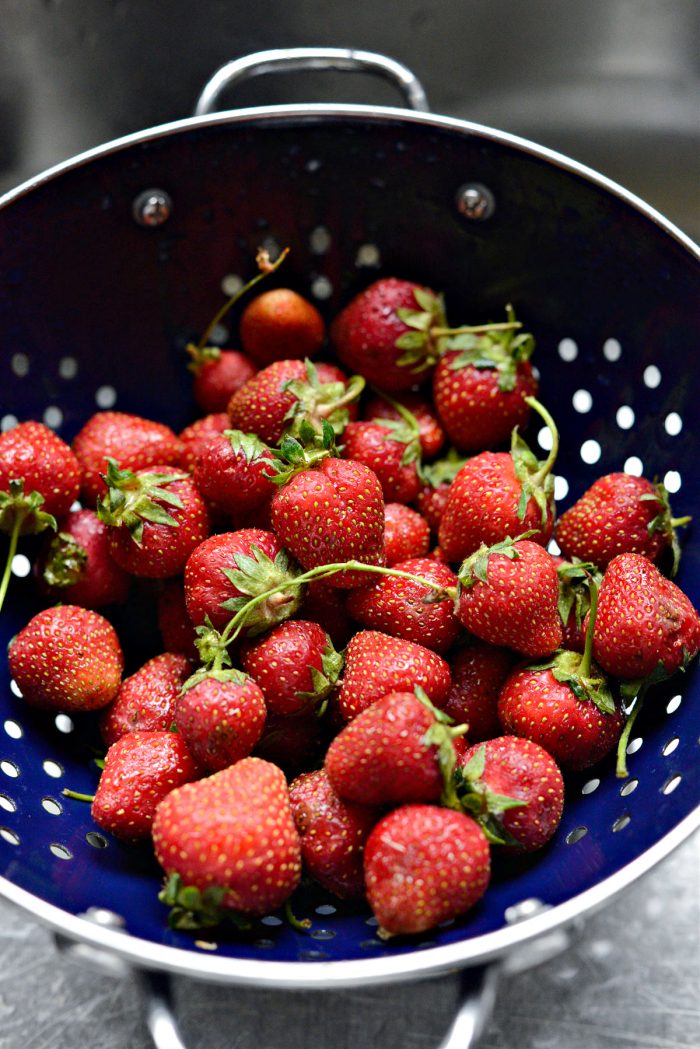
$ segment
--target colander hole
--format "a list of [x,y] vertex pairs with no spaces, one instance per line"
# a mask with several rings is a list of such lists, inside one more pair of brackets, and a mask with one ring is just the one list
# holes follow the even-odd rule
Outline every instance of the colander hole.
[[63,806],[58,800],[50,796],[46,796],[42,798],[41,804],[43,809],[48,813],[55,816],[61,815],[63,812]]
[[382,942],[378,939],[374,939],[366,940],[360,942],[359,946],[361,949],[366,951],[375,950],[383,946]]
[[244,283],[242,278],[236,274],[228,274],[221,280],[221,291],[228,297],[230,297],[237,293],[242,288]]
[[357,252],[356,259],[356,266],[362,268],[376,268],[380,266],[381,262],[381,254],[377,245],[371,243],[367,243],[360,246]]
[[222,324],[216,324],[211,332],[208,340],[212,345],[219,346],[225,345],[229,338],[230,333],[228,327]]
[[278,926],[283,924],[283,920],[274,915],[269,915],[262,918],[261,921],[262,924],[268,926]]
[[64,860],[68,860],[73,858],[73,854],[68,847],[60,843],[54,843],[49,844],[49,851],[57,858]]
[[11,570],[13,575],[19,578],[26,578],[31,572],[31,563],[25,554],[17,554],[12,558]]
[[194,946],[200,949],[208,951],[216,951],[218,948],[218,944],[214,942],[201,940],[194,940]]
[[668,779],[661,787],[661,793],[665,795],[670,795],[680,785],[682,778],[680,774],[675,774]]
[[621,787],[620,791],[620,795],[624,797],[629,795],[634,792],[637,788],[639,784],[638,779],[631,779]]
[[334,905],[330,904],[321,904],[315,908],[315,913],[321,916],[328,916],[332,915],[336,913],[337,909]]
[[11,829],[4,826],[0,826],[0,837],[9,844],[16,846],[20,844],[20,839],[18,834]]
[[18,425],[19,421],[17,417],[11,414],[5,414],[0,421],[0,429],[2,432],[6,432],[12,429]]
[[330,249],[332,238],[330,232],[326,226],[319,226],[312,230],[309,239],[309,244],[311,252],[316,255],[325,255]]
[[534,916],[543,910],[545,906],[539,898],[531,897],[520,901],[506,908],[504,912],[504,919],[509,924],[515,924]]
[[580,971],[578,967],[570,964],[566,964],[558,968],[555,974],[555,979],[560,982],[570,982],[576,979],[579,975]]
[[587,952],[591,957],[597,960],[601,960],[610,956],[614,949],[614,945],[608,940],[596,940],[588,945]]
[[664,426],[666,433],[670,436],[676,436],[680,434],[683,428],[683,422],[681,416],[676,412],[671,412],[666,418],[664,422]]
[[677,748],[680,742],[679,737],[672,737],[663,747],[661,752],[663,756],[667,757],[673,753]]
[[0,771],[10,778],[18,778],[20,775],[20,769],[15,763],[6,759],[0,760]]
[[0,808],[8,812],[15,812],[17,809],[17,804],[11,797],[4,793],[0,793]]
[[60,427],[63,421],[63,412],[58,406],[52,405],[46,408],[43,414],[43,421],[45,425],[53,429],[56,429]]
[[610,362],[615,362],[619,360],[622,354],[622,348],[620,342],[614,338],[608,338],[603,345],[603,356]]
[[95,393],[95,402],[100,409],[110,409],[116,404],[117,398],[117,393],[115,388],[110,385],[103,385],[98,388]]
[[558,556],[562,553],[560,548],[554,539],[551,539],[548,544],[547,547],[548,552],[553,556]]
[[628,405],[623,405],[616,411],[616,422],[620,429],[628,430],[634,426],[635,420],[635,414],[633,409]]
[[626,749],[626,752],[628,755],[636,753],[640,750],[643,744],[643,737],[634,737],[629,743]]
[[98,832],[90,831],[86,833],[86,840],[88,844],[97,849],[102,849],[107,848],[108,842],[106,838]]
[[554,499],[560,501],[565,499],[569,492],[569,483],[566,478],[560,475],[555,475],[554,482]]
[[648,388],[653,389],[657,388],[661,384],[662,376],[660,369],[655,365],[648,365],[643,372],[643,379],[644,383]]
[[631,817],[627,814],[623,814],[623,815],[613,822],[611,829],[615,833],[619,832],[627,827],[631,821]]
[[21,739],[24,733],[21,725],[14,721],[8,719],[4,723],[4,730],[9,737],[16,740]]
[[262,247],[269,255],[271,260],[273,261],[277,259],[281,250],[278,241],[273,236],[269,235],[262,240]]
[[76,358],[68,356],[61,359],[59,363],[58,370],[59,376],[66,380],[70,380],[76,377],[78,372],[78,362]]
[[574,361],[578,355],[578,347],[576,343],[572,338],[567,337],[560,340],[558,347],[558,352],[561,360],[568,363]]
[[601,457],[602,451],[601,447],[598,441],[593,439],[588,439],[581,444],[580,453],[582,461],[588,465],[593,465],[598,462]]
[[311,293],[316,299],[324,301],[330,298],[333,293],[333,288],[332,284],[328,278],[324,276],[319,276],[312,281],[311,288]]
[[682,482],[681,476],[678,471],[672,470],[665,474],[663,479],[664,485],[670,494],[674,494],[680,490]]
[[575,844],[586,836],[588,832],[588,828],[584,826],[577,827],[568,834],[565,839],[566,843],[571,845]]
[[585,783],[581,789],[581,793],[584,795],[588,795],[594,793],[598,788],[601,782],[599,778],[593,778]]
[[671,698],[667,705],[666,710],[667,713],[670,714],[674,713],[680,707],[682,700],[682,696],[678,694]]
[[311,949],[307,949],[299,952],[299,958],[302,960],[308,960],[312,961],[329,959],[326,951]]
[[336,934],[335,930],[324,928],[319,928],[317,929],[313,929],[309,935],[316,940],[330,940],[335,938]]
[[51,759],[47,759],[42,764],[43,769],[47,775],[53,778],[60,778],[64,773],[63,767],[58,763]]
[[29,357],[25,354],[20,352],[13,354],[10,364],[12,372],[18,377],[24,377],[29,373],[30,367]]
[[275,941],[271,939],[267,938],[259,938],[254,941],[254,947],[263,950],[269,950],[275,948]]
[[305,168],[306,172],[310,173],[314,173],[320,169],[323,163],[317,158],[313,158],[306,161]]
[[578,389],[574,394],[572,398],[572,403],[575,410],[576,411],[582,414],[588,413],[591,409],[593,405],[593,399],[591,394],[588,390],[582,389]]
[[538,442],[541,448],[546,451],[550,451],[552,447],[552,435],[550,430],[546,426],[539,431],[537,436]]
[[372,915],[365,920],[366,925],[374,927],[378,926],[378,919]]
[[71,733],[74,729],[74,724],[71,718],[67,714],[61,713],[54,718],[54,723],[59,732],[66,734]]

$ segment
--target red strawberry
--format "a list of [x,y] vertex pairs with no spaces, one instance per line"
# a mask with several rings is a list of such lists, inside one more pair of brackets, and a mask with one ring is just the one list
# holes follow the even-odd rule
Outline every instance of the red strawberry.
[[110,746],[125,734],[135,731],[170,730],[173,726],[175,704],[183,685],[192,672],[191,662],[185,655],[166,651],[152,658],[131,675],[123,680],[113,701],[102,711],[99,722],[101,735],[106,744]]
[[507,320],[513,325],[509,330],[457,335],[450,338],[448,351],[441,357],[433,376],[433,395],[436,410],[451,442],[462,451],[477,452],[496,447],[508,440],[514,427],[524,427],[530,410],[525,398],[537,395],[538,383],[529,361],[534,345],[533,336],[519,332],[513,311],[509,307]]
[[268,711],[282,715],[294,714],[306,709],[318,707],[335,686],[343,664],[343,658],[334,648],[328,635],[319,624],[308,620],[289,620],[274,627],[262,637],[245,643],[240,654],[243,668],[261,688]]
[[254,680],[236,669],[199,671],[187,682],[175,705],[175,724],[193,756],[203,767],[212,771],[219,771],[249,755],[260,738],[265,724],[266,708],[263,694]]
[[407,392],[392,398],[376,394],[369,397],[365,404],[363,418],[370,421],[388,421],[396,423],[406,418],[401,414],[403,409],[416,419],[418,434],[423,459],[427,460],[434,459],[445,445],[446,435],[437,417],[432,403],[420,393]]
[[373,703],[392,691],[412,691],[416,686],[422,688],[435,706],[440,707],[444,704],[451,682],[449,667],[440,656],[421,645],[380,632],[370,630],[357,632],[351,639],[345,651],[345,666],[338,697],[340,711],[345,721],[349,721]]
[[246,621],[246,632],[259,632],[293,615],[301,602],[301,586],[289,586],[296,574],[280,541],[272,532],[251,528],[210,536],[193,551],[187,562],[184,579],[186,605],[190,621],[197,626],[203,625],[208,617],[215,629],[222,630],[232,618],[249,600],[277,587],[282,588],[257,606]]
[[535,742],[514,736],[501,736],[471,747],[457,758],[457,793],[465,809],[479,821],[490,839],[495,843],[530,851],[540,848],[553,836],[561,820],[564,801],[564,782],[560,769],[550,754]]
[[290,800],[297,830],[300,836],[303,862],[306,870],[322,887],[343,899],[363,898],[364,893],[364,874],[363,863],[365,842],[379,815],[373,808],[346,802],[339,798],[330,784],[324,769],[301,773],[289,786]]
[[104,707],[114,698],[120,685],[124,662],[119,640],[111,624],[96,612],[72,605],[60,605],[40,611],[10,642],[8,658],[9,669],[25,701],[32,706],[68,712],[94,710]]
[[453,607],[457,584],[457,578],[450,568],[436,560],[427,558],[416,558],[394,564],[393,569],[426,579],[444,588],[448,595],[441,600],[436,600],[439,594],[416,581],[397,576],[380,576],[370,587],[351,591],[347,601],[347,610],[356,621],[366,628],[418,643],[441,654],[453,644],[461,630],[460,624],[454,614]]
[[593,644],[594,657],[609,674],[622,679],[643,679],[653,674],[667,676],[687,666],[700,650],[700,617],[687,596],[675,583],[668,579],[644,556],[634,553],[624,553],[614,558],[606,568],[600,588]]
[[102,476],[107,473],[109,458],[115,459],[121,468],[136,471],[156,466],[174,466],[178,464],[183,451],[181,441],[170,428],[161,423],[135,415],[113,411],[101,411],[91,416],[73,440],[72,449],[83,469],[81,496],[86,505],[94,507],[98,499],[106,496],[106,486]]
[[195,644],[196,632],[187,612],[183,582],[181,578],[173,578],[164,581],[157,599],[157,621],[164,651],[183,654],[193,661],[198,661],[198,651]]
[[490,877],[490,853],[488,841],[476,821],[463,813],[434,805],[411,804],[396,808],[380,820],[371,832],[365,847],[365,871],[367,899],[378,921],[380,937],[421,933],[451,919],[459,917],[477,903],[486,890]]
[[[283,773],[273,765],[259,758],[245,758],[235,764],[206,778],[172,790],[157,807],[152,833],[156,857],[170,879],[161,899],[174,905],[171,922],[186,927],[216,923],[227,910],[252,915],[265,915],[282,905],[298,885],[301,873],[301,849],[291,810],[286,782]],[[193,906],[193,889],[198,889],[203,913]]]
[[445,326],[444,309],[441,299],[427,288],[409,281],[392,278],[381,278],[357,295],[333,320],[330,330],[331,341],[342,364],[352,371],[362,374],[369,383],[381,390],[392,393],[410,390],[428,376],[436,358],[436,344],[431,330]]
[[565,557],[593,563],[603,570],[617,554],[631,552],[643,555],[652,561],[657,561],[666,549],[672,548],[676,565],[680,555],[675,527],[688,522],[689,518],[677,519],[672,518],[667,492],[663,485],[654,484],[646,479],[619,472],[600,477],[558,520],[556,528],[557,542]]
[[100,827],[122,839],[136,840],[150,837],[155,810],[164,797],[173,789],[198,778],[201,772],[189,753],[183,740],[175,732],[162,731],[133,731],[113,743],[109,748],[91,808],[92,817]]
[[327,751],[324,766],[332,788],[344,801],[373,806],[388,806],[411,802],[437,801],[450,783],[456,760],[452,731],[446,723],[448,719],[430,703],[424,693],[418,692],[396,691],[388,693],[361,712],[334,737]]
[[416,511],[401,503],[389,503],[385,504],[384,548],[387,566],[390,566],[398,562],[427,555],[430,544],[430,528],[424,517]]
[[274,489],[268,474],[273,457],[269,449],[254,435],[228,429],[223,434],[213,437],[202,449],[196,459],[193,476],[195,484],[204,498],[226,514],[241,515],[257,509],[271,499]]
[[[273,527],[282,542],[306,570],[333,563],[355,560],[374,565],[383,564],[384,508],[381,486],[375,474],[361,463],[326,457],[316,468],[302,470],[281,486],[273,497],[271,509]],[[360,571],[347,571],[328,576],[327,583],[331,586],[345,588],[361,585],[367,581]]]
[[131,578],[112,558],[109,548],[109,530],[91,509],[83,509],[69,512],[60,522],[60,531],[45,544],[34,566],[40,592],[53,600],[93,609],[107,605],[125,603],[129,593]]
[[570,562],[558,555],[553,557],[556,564],[559,580],[559,611],[564,629],[563,648],[583,653],[586,639],[586,623],[591,604],[591,585],[599,586],[603,575],[592,562]]
[[196,420],[180,432],[179,439],[182,445],[182,451],[177,465],[183,470],[193,473],[196,459],[202,449],[208,444],[210,440],[229,428],[228,412],[221,412],[208,414]]
[[323,752],[327,743],[324,724],[315,712],[303,711],[299,714],[287,715],[278,715],[269,711],[261,737],[253,750],[253,755],[267,760],[281,768],[289,781],[308,769],[318,767],[322,760]]
[[483,547],[464,562],[459,571],[460,590],[457,601],[456,616],[469,632],[491,644],[510,648],[528,657],[543,657],[555,651],[562,643],[562,625],[558,609],[559,586],[556,566],[550,554],[536,543],[525,539],[508,540],[489,548]]
[[467,460],[452,449],[444,458],[423,466],[421,473],[421,479],[423,483],[415,499],[415,505],[417,509],[425,519],[434,534],[438,534],[440,523],[446,507],[451,484]]
[[322,625],[337,649],[341,649],[345,647],[354,629],[346,610],[346,592],[336,587],[329,586],[322,580],[311,580],[306,586],[300,613],[304,618]]
[[188,474],[170,471],[165,465],[135,472],[119,469],[114,460],[110,460],[106,477],[108,485],[107,494],[98,503],[98,516],[110,527],[109,544],[110,553],[119,566],[133,575],[156,579],[164,579],[181,573],[192,551],[210,534],[210,516],[206,505]]
[[275,288],[259,294],[244,309],[240,320],[239,331],[242,348],[261,368],[277,360],[288,358],[311,358],[317,355],[325,339],[325,326],[322,316],[313,304],[296,292],[287,288]]
[[510,649],[495,646],[473,638],[449,660],[452,679],[452,685],[442,709],[458,724],[466,724],[468,731],[469,742],[473,744],[501,735],[501,726],[498,714],[498,702],[500,690],[512,671],[517,657]]
[[187,350],[191,358],[188,368],[194,373],[193,388],[193,396],[199,408],[206,413],[214,413],[225,412],[231,398],[257,371],[255,363],[243,352],[233,349],[224,349],[214,346],[198,347],[189,343]]
[[421,449],[417,425],[409,426],[403,419],[396,422],[388,421],[384,423],[361,421],[348,423],[343,432],[343,457],[363,464],[374,472],[381,484],[384,500],[390,502],[410,503],[415,498],[420,488]]
[[[43,500],[39,505],[44,513],[57,517],[65,515],[78,496],[80,489],[82,468],[69,446],[48,427],[38,422],[26,421],[0,434],[0,529],[10,533],[11,527],[8,517],[11,512],[11,482],[21,482],[24,496],[37,491]],[[35,531],[27,519],[21,531]]]
[[551,537],[554,523],[553,478],[547,464],[538,464],[530,452],[517,453],[484,452],[468,460],[451,484],[438,532],[438,541],[449,561],[458,562],[471,555],[481,544],[492,545],[510,536],[533,530],[532,540],[545,546]]

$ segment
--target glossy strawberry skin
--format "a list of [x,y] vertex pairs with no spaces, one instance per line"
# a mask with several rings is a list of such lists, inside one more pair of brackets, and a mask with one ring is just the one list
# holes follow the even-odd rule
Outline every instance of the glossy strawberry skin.
[[325,889],[342,899],[361,899],[364,894],[364,848],[367,838],[379,815],[374,808],[344,801],[334,791],[324,769],[301,773],[290,785],[290,800],[297,830],[300,836],[303,861],[306,871]]
[[513,428],[517,426],[521,428],[526,424],[530,410],[523,398],[537,395],[538,384],[529,361],[518,363],[512,391],[499,389],[498,371],[494,368],[482,368],[469,364],[456,370],[452,366],[460,355],[459,351],[448,351],[440,360],[433,375],[433,397],[438,416],[452,444],[463,452],[480,452],[498,447],[509,441]]
[[392,691],[411,691],[417,686],[423,688],[431,702],[439,708],[444,704],[451,682],[448,663],[436,653],[416,643],[392,637],[379,631],[363,630],[352,637],[345,651],[345,666],[337,699],[340,712],[346,722],[351,720],[373,703]]
[[365,873],[368,901],[383,933],[388,935],[417,934],[464,914],[484,895],[490,879],[490,852],[487,840],[477,822],[463,813],[433,805],[411,804],[395,808],[378,822],[370,834],[365,847]]
[[125,734],[134,731],[169,731],[174,723],[174,708],[182,686],[192,672],[192,662],[184,655],[171,652],[166,652],[153,657],[131,675],[123,680],[113,701],[102,711],[99,722],[101,735],[105,743],[110,746]]
[[[112,558],[109,548],[109,528],[88,508],[68,512],[59,522],[58,534],[49,538],[45,543],[35,564],[35,573],[39,590],[46,598],[97,610],[106,605],[125,603],[129,594],[132,578]],[[74,543],[82,553],[83,563],[66,576],[66,585],[61,584],[61,559],[66,552],[69,557]]]
[[222,349],[212,358],[204,361],[196,368],[193,381],[193,396],[199,408],[207,414],[225,412],[229,402],[234,393],[256,374],[257,369],[255,363],[243,352],[233,349]]
[[593,643],[594,657],[607,672],[618,678],[633,679],[643,678],[655,672],[660,663],[668,676],[684,666],[700,651],[700,617],[687,596],[674,582],[667,578],[642,554],[624,553],[614,558],[606,568],[600,588]]
[[249,755],[262,735],[266,716],[266,707],[262,691],[251,678],[239,674],[240,680],[218,680],[216,676],[208,676],[182,693],[176,701],[174,723],[196,761],[209,771],[219,771]]
[[153,731],[140,730],[132,732],[112,744],[107,752],[105,763],[91,807],[91,814],[97,825],[121,839],[130,840],[146,839],[150,837],[153,819],[157,806],[170,791],[183,784],[197,779],[202,774],[181,737],[170,731],[159,730]]
[[549,505],[544,524],[541,511],[533,498],[529,499],[522,519],[517,512],[522,486],[516,476],[511,454],[504,452],[484,452],[470,459],[462,468],[451,485],[438,533],[439,544],[450,562],[459,562],[472,553],[483,543],[489,546],[509,536],[513,538],[533,528],[537,533],[529,538],[545,547],[552,536],[554,517],[553,507]]
[[257,442],[246,441],[246,435],[240,434],[234,436],[232,430],[212,437],[200,451],[196,460],[193,473],[194,481],[201,495],[225,514],[240,515],[255,510],[272,497],[274,486],[267,476],[273,459],[271,452]]
[[[294,619],[277,625],[261,637],[246,642],[241,646],[240,657],[243,669],[253,678],[262,691],[268,710],[276,714],[285,715],[294,714],[315,705],[326,696],[335,682],[343,660],[334,652],[329,636],[321,626],[313,621]],[[324,656],[329,657],[332,653],[335,658],[335,674],[324,674]],[[312,673],[312,669],[326,681],[324,686]]]
[[259,367],[264,367],[277,360],[288,358],[302,359],[316,357],[325,339],[325,324],[320,313],[311,302],[293,290],[286,288],[274,288],[257,295],[244,309],[240,320],[239,331],[242,348]]
[[417,469],[419,458],[408,462],[403,462],[407,449],[407,444],[392,437],[392,430],[375,422],[365,421],[350,422],[343,431],[343,457],[362,463],[374,472],[381,484],[384,500],[388,502],[409,503],[415,499],[421,484]]
[[512,545],[518,556],[511,558],[504,553],[489,554],[486,581],[476,578],[472,585],[461,587],[455,614],[465,628],[480,639],[494,645],[510,648],[526,657],[539,658],[553,653],[562,644],[563,630],[558,608],[559,587],[556,566],[550,554],[535,542],[520,540]]
[[177,435],[183,447],[178,462],[180,468],[190,473],[194,471],[195,462],[200,452],[210,441],[229,427],[228,414],[224,411],[210,413],[196,420]]
[[252,915],[265,915],[283,904],[297,886],[301,875],[301,848],[290,805],[287,786],[283,773],[273,765],[259,758],[245,758],[220,772],[171,791],[158,806],[153,824],[153,840],[157,859],[167,874],[178,873],[184,883],[203,890],[212,885],[226,890],[221,906]]
[[433,533],[438,534],[440,525],[447,503],[451,482],[441,482],[437,485],[427,484],[422,485],[417,494],[414,501],[416,508],[426,521]]
[[384,548],[387,566],[391,566],[398,562],[427,555],[430,547],[430,528],[424,517],[412,508],[400,503],[387,502],[384,508],[385,519],[384,534]]
[[[323,460],[318,467],[300,472],[279,488],[272,499],[271,514],[274,529],[285,546],[306,570],[329,564],[353,559],[375,565],[383,564],[384,520],[384,504],[380,482],[372,471],[362,464],[353,461],[332,458]],[[326,578],[327,585],[344,588],[368,584],[367,575],[357,571],[344,571]]]
[[57,517],[67,514],[80,492],[82,467],[68,445],[43,423],[27,420],[0,434],[0,492],[8,492],[12,480],[22,480],[25,496],[36,490],[43,498],[42,511]]
[[[418,425],[420,443],[424,460],[431,460],[441,452],[446,440],[446,435],[429,399],[417,392],[407,392],[392,398],[408,410],[415,418]],[[362,418],[369,420],[389,419],[398,422],[402,417],[398,409],[381,395],[373,395],[366,400]]]
[[40,708],[70,712],[97,710],[107,705],[115,696],[120,685],[124,663],[123,655],[117,635],[110,623],[99,613],[71,605],[60,605],[39,611],[10,643],[8,655],[9,670],[27,703]]
[[452,682],[443,710],[459,725],[464,724],[468,726],[468,736],[470,743],[474,744],[501,735],[501,726],[498,714],[498,703],[500,691],[513,669],[518,657],[512,650],[500,647],[472,638],[449,659]]
[[[499,717],[505,732],[532,740],[549,752],[560,766],[567,769],[585,769],[602,760],[615,746],[622,730],[625,718],[617,707],[614,713],[605,714],[591,700],[579,700],[567,684],[557,681],[551,669],[538,670],[525,666],[515,670],[506,682],[499,697]],[[593,664],[591,675],[600,675],[600,669]]]
[[140,470],[161,465],[173,466],[178,464],[182,453],[182,444],[176,434],[164,424],[132,414],[113,411],[103,411],[96,413],[88,419],[74,439],[71,447],[83,469],[81,496],[84,503],[93,508],[98,499],[106,494],[106,486],[101,478],[107,471],[107,457],[114,458],[121,469]]
[[[447,597],[440,601],[427,600],[435,594],[430,588],[412,580],[391,576],[380,576],[370,587],[351,591],[347,601],[347,611],[364,628],[379,631],[420,644],[440,654],[444,653],[454,643],[462,630],[453,610],[453,598]],[[394,564],[394,569],[423,578],[448,590],[456,591],[457,577],[448,566],[430,558],[414,558]]]

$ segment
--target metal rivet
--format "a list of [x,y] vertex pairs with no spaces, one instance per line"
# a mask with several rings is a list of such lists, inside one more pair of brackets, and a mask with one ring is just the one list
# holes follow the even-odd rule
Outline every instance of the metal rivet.
[[155,227],[161,225],[168,220],[172,212],[173,206],[172,200],[168,193],[160,189],[149,189],[138,195],[132,206],[132,212],[135,219],[139,224],[148,227]]
[[457,191],[456,200],[458,211],[466,218],[473,221],[483,221],[488,219],[493,215],[495,208],[495,200],[491,191],[485,186],[479,183],[469,183],[464,185]]

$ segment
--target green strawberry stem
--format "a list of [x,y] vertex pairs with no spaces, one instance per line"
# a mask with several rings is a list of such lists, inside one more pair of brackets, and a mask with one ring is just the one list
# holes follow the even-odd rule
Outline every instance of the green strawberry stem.
[[16,553],[22,526],[26,516],[26,512],[18,511],[15,516],[12,529],[10,534],[10,538],[6,561],[0,586],[0,611],[2,609],[8,589],[11,576],[12,563]]
[[91,795],[74,791],[68,788],[64,788],[62,791],[62,795],[68,798],[84,802],[91,803],[94,801],[94,795]]
[[628,774],[626,759],[627,753],[627,749],[633,726],[642,707],[644,698],[646,691],[646,685],[642,685],[626,718],[625,724],[617,744],[616,767],[616,777],[622,779],[626,778]]
[[307,932],[312,926],[312,922],[309,918],[304,919],[300,919],[293,913],[291,902],[288,898],[284,905],[284,914],[287,922],[294,930],[301,932]]
[[559,451],[559,435],[557,427],[549,411],[535,398],[527,395],[524,399],[526,403],[537,412],[545,423],[551,435],[552,441],[552,446],[546,459],[535,474],[531,478],[531,485],[540,487],[553,470]]
[[249,291],[259,282],[278,268],[289,253],[290,248],[285,248],[274,262],[270,262],[268,253],[262,249],[258,253],[256,260],[259,270],[258,274],[239,289],[230,297],[212,319],[202,335],[197,345],[197,350],[201,352],[206,345],[213,331],[223,318],[241,297]]
[[496,331],[508,331],[517,330],[522,328],[522,323],[517,321],[500,322],[490,323],[480,325],[462,326],[452,328],[448,327],[435,327],[431,328],[431,335],[438,337],[465,334],[481,334]]
[[584,650],[579,667],[578,673],[581,678],[586,679],[590,678],[591,674],[595,622],[597,614],[598,600],[598,588],[593,579],[589,576],[589,590],[590,600],[589,619],[586,631]]

